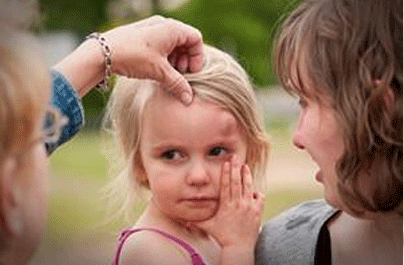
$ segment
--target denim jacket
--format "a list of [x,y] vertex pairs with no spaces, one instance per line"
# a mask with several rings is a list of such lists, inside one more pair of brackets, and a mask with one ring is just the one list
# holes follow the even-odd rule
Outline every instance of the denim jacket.
[[49,142],[45,143],[48,154],[49,155],[58,147],[72,138],[84,125],[84,112],[82,103],[77,93],[73,87],[67,79],[60,73],[52,68],[51,72],[52,80],[52,93],[51,104],[55,107],[60,110],[63,115],[68,119],[68,123],[63,127],[60,138],[55,142]]

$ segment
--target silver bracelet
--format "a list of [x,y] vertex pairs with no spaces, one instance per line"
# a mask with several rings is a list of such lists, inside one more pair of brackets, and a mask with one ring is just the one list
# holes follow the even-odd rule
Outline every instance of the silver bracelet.
[[109,80],[112,73],[112,69],[111,52],[110,48],[105,38],[106,37],[101,36],[101,34],[97,32],[94,32],[86,37],[86,39],[88,39],[92,38],[97,40],[100,45],[101,45],[104,56],[105,62],[105,74],[103,79],[96,87],[100,89],[100,90],[104,92],[108,90],[109,84]]

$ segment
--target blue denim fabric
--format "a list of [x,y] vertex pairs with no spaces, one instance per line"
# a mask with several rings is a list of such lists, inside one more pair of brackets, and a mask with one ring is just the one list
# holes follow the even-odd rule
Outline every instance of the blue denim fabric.
[[52,68],[51,72],[52,78],[52,93],[51,104],[62,112],[63,115],[68,118],[69,122],[63,129],[60,137],[57,142],[49,142],[45,143],[48,154],[49,155],[58,147],[73,137],[84,125],[84,112],[81,100],[77,94],[75,90],[66,78],[60,73]]

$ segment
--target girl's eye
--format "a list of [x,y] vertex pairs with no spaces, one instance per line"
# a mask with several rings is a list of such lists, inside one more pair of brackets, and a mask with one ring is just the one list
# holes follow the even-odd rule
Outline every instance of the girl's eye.
[[209,156],[221,156],[225,155],[229,153],[227,149],[223,147],[216,147],[212,148],[209,152]]
[[163,158],[167,160],[177,160],[181,158],[181,153],[177,150],[167,150],[169,151],[165,151],[161,156]]

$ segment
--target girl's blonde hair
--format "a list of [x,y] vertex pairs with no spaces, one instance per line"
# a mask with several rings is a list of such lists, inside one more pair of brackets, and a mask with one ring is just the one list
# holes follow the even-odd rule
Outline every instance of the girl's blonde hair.
[[[185,77],[190,84],[194,92],[194,96],[217,105],[233,114],[243,129],[247,140],[247,153],[246,162],[250,167],[255,180],[260,181],[265,176],[269,153],[269,141],[263,123],[263,119],[258,107],[253,88],[245,71],[232,57],[224,52],[210,46],[205,46],[205,61],[203,69],[199,73],[186,74]],[[124,167],[120,175],[110,186],[112,192],[110,197],[115,199],[121,196],[124,189],[128,190],[128,186],[135,187],[135,191],[139,191],[143,188],[149,189],[147,178],[141,170],[140,143],[143,122],[146,106],[159,87],[158,83],[148,80],[137,80],[120,77],[116,86],[111,95],[107,108],[107,114],[104,121],[104,127],[114,133],[115,145],[119,148]],[[124,207],[121,203],[122,210],[130,204],[130,194],[126,193],[123,197],[127,199]]]

